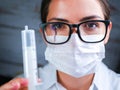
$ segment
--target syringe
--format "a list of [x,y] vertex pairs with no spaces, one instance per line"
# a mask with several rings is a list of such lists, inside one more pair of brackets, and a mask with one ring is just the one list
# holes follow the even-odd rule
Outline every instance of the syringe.
[[36,90],[36,86],[38,82],[37,83],[38,79],[37,67],[37,63],[36,48],[35,35],[35,31],[33,30],[28,30],[28,26],[25,26],[25,30],[24,30],[21,32],[22,36],[22,41],[23,55],[23,59],[24,73],[25,76],[28,80],[28,90]]

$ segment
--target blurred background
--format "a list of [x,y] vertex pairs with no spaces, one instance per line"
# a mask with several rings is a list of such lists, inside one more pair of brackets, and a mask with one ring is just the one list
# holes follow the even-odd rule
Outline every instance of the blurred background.
[[37,50],[37,54],[38,62],[39,66],[43,66],[46,63],[44,59],[44,50],[46,46],[45,45],[43,42],[42,38],[39,32],[39,24],[41,23],[40,18],[40,12],[41,0],[10,0],[12,1],[6,0],[0,0],[0,84],[2,84],[7,81],[16,76],[23,73],[23,65],[22,48],[21,31],[24,30],[24,26],[27,25],[28,25],[29,29],[34,29],[36,34],[36,40]]
[[103,61],[106,65],[107,63],[107,66],[113,70],[118,73],[120,73],[120,0],[109,0],[111,5],[112,5],[111,22],[112,20],[113,24],[113,27],[111,31],[110,39],[106,46],[106,57]]
[[[37,51],[38,65],[42,67],[43,65],[47,63],[45,60],[44,56],[45,44],[44,44],[41,36],[38,31],[39,29],[39,24],[41,23],[40,18],[40,10],[41,0],[10,0],[12,1],[6,0],[0,0],[0,85],[8,81],[14,77],[22,73],[23,73],[23,64],[22,51],[21,30],[24,30],[24,26],[27,25],[28,25],[30,29],[34,29],[36,31],[36,35]],[[120,0],[110,0],[110,2],[112,5],[113,6],[112,9],[111,19],[113,23],[113,28],[111,32],[109,43],[106,46],[106,57],[103,61],[108,67],[118,73],[120,73],[120,32],[119,28],[120,30]]]

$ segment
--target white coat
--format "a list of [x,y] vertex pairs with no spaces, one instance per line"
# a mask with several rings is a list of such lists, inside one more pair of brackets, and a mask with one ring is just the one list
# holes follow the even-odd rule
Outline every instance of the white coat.
[[[118,74],[109,69],[105,64],[101,63],[98,65],[98,69],[96,73],[95,72],[95,77],[94,77],[92,86],[91,86],[90,90],[120,90],[120,74]],[[43,84],[38,86],[37,89],[38,90],[66,90],[62,85],[58,84],[57,79],[57,75],[55,67],[50,64],[47,64],[45,67],[41,68],[39,68],[39,73],[41,77],[40,76],[41,80],[42,78]]]

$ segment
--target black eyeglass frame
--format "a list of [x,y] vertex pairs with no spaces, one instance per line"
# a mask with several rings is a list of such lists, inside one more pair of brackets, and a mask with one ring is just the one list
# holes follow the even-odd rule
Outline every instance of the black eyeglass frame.
[[[50,44],[58,45],[59,44],[63,44],[69,41],[70,38],[72,33],[73,33],[71,28],[77,28],[76,34],[77,33],[81,41],[85,42],[86,43],[98,43],[104,40],[107,34],[107,30],[110,23],[110,20],[88,20],[90,21],[85,21],[78,24],[70,24],[62,22],[49,22],[40,24],[40,28],[42,29],[43,36],[46,42]],[[80,33],[79,26],[84,23],[89,23],[90,22],[103,22],[105,24],[106,28],[105,34],[103,38],[104,39],[102,39],[99,41],[92,42],[86,41],[81,38]],[[70,32],[69,30],[69,35],[67,40],[63,42],[59,43],[55,43],[49,42],[46,38],[44,30],[46,29],[44,29],[47,24],[52,24],[56,23],[68,25]]]

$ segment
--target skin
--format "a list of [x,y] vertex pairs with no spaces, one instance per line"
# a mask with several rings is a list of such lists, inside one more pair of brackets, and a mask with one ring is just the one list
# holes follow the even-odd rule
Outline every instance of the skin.
[[[47,18],[47,22],[51,22],[58,21],[65,22],[71,24],[77,24],[84,21],[89,20],[104,20],[104,17],[102,9],[98,1],[96,0],[77,0],[77,3],[76,0],[52,0],[52,1],[49,8],[49,12]],[[94,74],[87,75],[80,78],[75,78],[65,73],[59,71],[57,72],[58,78],[58,82],[62,84],[67,90],[88,90],[89,88],[92,83],[94,76]],[[22,78],[16,78],[5,84],[0,87],[0,90],[27,90],[28,82],[26,79]],[[112,27],[112,23],[109,24],[107,35],[104,41],[105,45],[108,42],[110,31]],[[75,28],[73,29],[72,29],[75,34],[76,32],[76,28]]]

